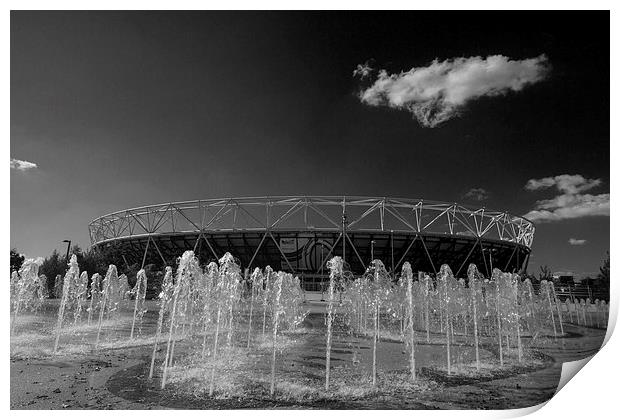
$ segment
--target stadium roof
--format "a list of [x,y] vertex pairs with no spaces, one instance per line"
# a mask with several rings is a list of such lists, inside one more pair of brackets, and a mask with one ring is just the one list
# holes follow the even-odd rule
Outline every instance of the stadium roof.
[[490,272],[490,265],[505,270],[520,269],[527,261],[535,230],[533,223],[522,217],[483,208],[471,208],[459,204],[424,200],[380,197],[356,197],[289,196],[285,197],[249,197],[200,200],[151,205],[115,212],[95,219],[88,225],[92,246],[118,249],[127,257],[143,265],[154,258],[170,265],[184,250],[193,249],[205,260],[218,258],[227,250],[239,258],[243,267],[270,265],[274,268],[309,274],[318,273],[331,255],[344,255],[353,272],[363,271],[373,257],[382,259],[388,269],[398,270],[404,261],[410,261],[414,269],[436,272],[441,264],[448,263],[456,273],[461,273],[468,262],[473,262]]

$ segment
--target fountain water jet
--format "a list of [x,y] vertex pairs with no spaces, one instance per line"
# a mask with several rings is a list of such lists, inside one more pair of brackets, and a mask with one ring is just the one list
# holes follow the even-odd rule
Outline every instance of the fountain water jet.
[[[186,307],[184,300],[189,297],[192,281],[200,270],[197,259],[194,255],[193,251],[185,251],[180,259],[172,298],[172,305],[170,319],[170,324],[166,350],[166,354],[163,365],[161,389],[165,388],[166,381],[169,367],[171,366],[174,355],[174,345],[176,341],[176,335],[172,335],[178,331],[178,318],[182,318],[181,319],[185,325],[185,313]],[[181,307],[181,311],[176,310]]]
[[330,372],[331,350],[333,311],[334,287],[337,276],[342,276],[343,272],[343,262],[341,257],[333,257],[327,264],[327,266],[330,271],[328,295],[327,320],[327,333],[326,354],[325,365],[326,363],[325,380],[325,390],[329,391]]
[[11,321],[10,332],[14,334],[16,321],[20,312],[25,309],[29,310],[32,312],[37,312],[39,308],[47,297],[47,284],[45,275],[38,276],[39,268],[43,261],[41,258],[33,259],[28,258],[24,261],[19,271],[13,271],[11,275],[11,290],[10,303],[13,308],[13,316]]
[[479,277],[481,277],[479,272],[474,264],[470,264],[468,268],[468,278],[471,297],[473,317],[474,327],[474,341],[476,361],[476,368],[479,372],[480,368],[479,342],[478,335],[478,319],[477,302],[480,288],[480,284]]
[[272,281],[271,276],[272,278],[273,271],[269,265],[265,269],[264,283],[263,292],[263,308],[262,329],[262,333],[263,339],[265,336],[266,320],[266,316],[268,304],[268,296],[272,286]]
[[85,303],[87,297],[88,285],[88,275],[86,271],[83,271],[77,279],[73,292],[74,293],[72,297],[75,303],[74,318],[74,327],[81,320],[82,310]]
[[451,375],[451,340],[450,333],[451,329],[449,305],[451,301],[449,287],[449,282],[452,277],[452,272],[447,264],[443,264],[438,275],[438,282],[443,290],[444,311],[446,340],[447,374]]
[[270,395],[274,396],[275,388],[275,373],[276,351],[277,334],[278,330],[278,324],[279,316],[282,311],[280,303],[280,299],[282,288],[283,273],[278,273],[275,280],[274,289],[273,316],[273,334],[272,351],[271,368],[271,372]]
[[70,300],[79,281],[79,267],[77,263],[77,257],[73,254],[68,265],[69,267],[63,281],[63,292],[58,314],[58,319],[56,329],[56,337],[53,352],[57,353],[60,338],[65,309],[73,303]]
[[118,278],[116,266],[110,264],[103,280],[103,285],[101,295],[100,308],[97,333],[96,337],[95,348],[98,348],[103,320],[107,308],[108,318],[111,312],[116,310],[117,301],[118,282]]
[[260,268],[257,267],[252,274],[250,281],[250,307],[249,311],[248,332],[247,348],[250,348],[251,341],[252,321],[253,309],[254,303],[254,299],[258,291],[259,285],[262,285],[262,274]]
[[[101,303],[101,278],[99,274],[94,273],[91,279],[90,292],[90,302],[88,310],[87,308],[88,316],[87,323],[90,327],[93,313]],[[97,301],[96,306],[93,302]]]
[[402,276],[407,280],[407,290],[408,312],[409,319],[408,319],[410,350],[410,368],[411,380],[416,380],[415,353],[415,339],[414,324],[413,287],[413,275],[411,267],[409,263],[405,262],[402,269]]
[[137,274],[137,278],[136,283],[134,287],[131,292],[135,296],[135,300],[132,324],[130,335],[130,339],[133,339],[136,320],[138,320],[139,326],[138,326],[140,333],[142,328],[142,321],[144,314],[146,311],[145,302],[147,286],[147,277],[144,269],[141,269]]
[[155,336],[155,340],[149,374],[149,379],[152,379],[154,371],[154,367],[157,350],[163,327],[165,313],[168,309],[174,289],[173,281],[172,268],[167,265],[162,285],[162,290],[159,296],[160,301],[160,305],[157,328]]

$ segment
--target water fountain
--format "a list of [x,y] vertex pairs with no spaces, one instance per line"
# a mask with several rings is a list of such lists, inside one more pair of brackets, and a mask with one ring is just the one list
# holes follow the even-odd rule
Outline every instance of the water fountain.
[[63,284],[62,295],[58,315],[56,330],[56,337],[53,352],[57,353],[64,318],[65,310],[68,309],[77,308],[78,304],[74,301],[80,295],[76,291],[81,289],[79,266],[78,265],[76,256],[72,255],[68,264],[69,268],[63,279]]
[[187,307],[187,301],[190,295],[191,282],[196,276],[200,269],[197,260],[192,251],[186,251],[180,259],[177,271],[176,280],[172,297],[172,305],[170,313],[170,323],[167,342],[166,355],[163,364],[163,373],[162,377],[161,388],[165,388],[168,370],[172,362],[174,355],[174,350],[175,338],[172,334],[176,333],[180,324],[184,326]]
[[151,361],[149,376],[149,380],[153,377],[156,355],[164,323],[164,317],[169,308],[174,289],[173,280],[172,268],[168,266],[165,270],[164,278],[162,284],[162,290],[159,296],[159,307],[160,305],[157,327],[155,335],[155,341]]
[[219,279],[219,268],[217,263],[211,262],[207,267],[203,276],[204,285],[202,289],[204,293],[202,310],[203,334],[203,339],[201,357],[204,359],[207,349],[207,338],[208,336],[207,331],[210,325],[213,321],[213,308],[217,307],[218,303],[216,295]]
[[414,300],[413,293],[414,295],[413,284],[413,273],[410,265],[407,261],[403,266],[402,271],[402,278],[406,279],[407,290],[408,316],[409,339],[410,363],[411,380],[416,380],[415,354],[415,341],[414,318],[414,306],[413,304]]
[[381,260],[375,259],[371,264],[371,266],[366,275],[374,280],[369,283],[369,291],[372,297],[370,301],[370,305],[373,311],[374,332],[373,339],[373,351],[372,374],[372,385],[375,386],[377,377],[377,344],[380,339],[381,325],[381,311],[382,305],[386,304],[390,301],[391,293],[391,279]]
[[482,291],[481,280],[482,276],[479,272],[474,264],[470,264],[467,273],[471,298],[471,302],[473,326],[474,342],[476,362],[476,368],[479,372],[480,368],[479,340],[478,333],[479,302],[482,298]]
[[215,384],[216,363],[218,339],[222,314],[228,315],[228,322],[227,345],[230,346],[233,334],[234,324],[233,325],[234,305],[240,288],[241,278],[241,270],[230,253],[226,253],[219,261],[220,267],[218,272],[219,278],[217,285],[217,306],[216,329],[213,350],[213,358],[214,362],[212,367],[209,394],[213,395]]
[[[399,276],[393,278],[380,260],[373,260],[364,276],[346,279],[341,257],[333,257],[327,264],[330,274],[325,307],[324,353],[319,356],[325,367],[323,392],[338,393],[341,372],[366,369],[362,381],[375,389],[385,386],[385,378],[393,367],[384,366],[386,354],[392,354],[406,370],[406,382],[416,382],[425,377],[430,362],[425,352],[437,352],[438,359],[431,362],[430,367],[441,375],[459,375],[471,368],[483,375],[494,362],[488,349],[496,350],[499,367],[528,363],[531,345],[538,339],[559,338],[564,336],[563,323],[570,319],[582,325],[599,327],[606,322],[607,305],[601,300],[561,301],[555,292],[553,283],[542,281],[539,289],[535,289],[530,280],[495,269],[487,280],[472,263],[468,268],[466,279],[457,279],[447,265],[442,265],[436,277],[423,273],[415,275],[410,264],[405,261]],[[308,315],[308,307],[298,278],[289,273],[257,268],[244,280],[239,265],[230,253],[202,268],[193,252],[187,251],[178,259],[178,269],[166,268],[159,300],[159,311],[148,378],[154,378],[158,350],[165,339],[166,346],[161,368],[161,390],[188,363],[204,363],[209,396],[225,391],[218,378],[231,374],[225,366],[233,355],[255,355],[253,368],[262,373],[258,360],[263,364],[265,392],[272,396],[276,394],[278,374],[290,379],[291,371],[278,364],[278,352],[306,339],[307,330],[295,331]],[[54,347],[57,352],[64,319],[68,311],[73,311],[73,325],[80,324],[83,311],[87,312],[89,326],[94,312],[98,314],[97,334],[94,349],[98,348],[104,320],[117,318],[122,300],[134,297],[130,339],[141,333],[142,319],[146,310],[147,276],[143,269],[137,273],[135,285],[130,291],[127,276],[118,274],[115,266],[110,265],[104,279],[94,273],[88,291],[88,274],[79,270],[76,258],[72,257],[64,279]],[[18,314],[25,309],[40,306],[42,286],[36,262],[27,260],[20,271],[11,275],[12,330]],[[350,362],[332,357],[334,351],[343,352],[342,345],[353,350]],[[402,361],[393,349],[402,345]],[[363,343],[368,353],[362,356]]]
[[141,269],[137,274],[137,280],[135,285],[131,292],[135,300],[130,338],[133,339],[136,320],[138,321],[138,329],[141,333],[142,327],[142,323],[143,317],[146,312],[146,307],[145,302],[147,286],[147,277],[144,269]]
[[262,289],[262,305],[263,309],[262,326],[262,333],[263,339],[265,336],[266,320],[267,310],[269,302],[269,296],[271,292],[273,283],[273,272],[272,268],[268,265],[265,269],[265,273],[263,279],[264,285]]
[[102,325],[104,317],[107,313],[109,319],[111,313],[116,313],[119,302],[119,296],[118,292],[119,288],[118,281],[119,281],[116,266],[110,264],[103,280],[100,302],[98,326],[95,345],[96,349],[99,344]]
[[90,302],[88,310],[88,318],[87,322],[90,327],[93,313],[100,307],[102,299],[101,292],[102,294],[101,285],[101,277],[98,273],[94,273],[91,279],[90,290]]
[[74,303],[75,308],[74,313],[74,326],[81,320],[82,312],[85,303],[87,298],[88,284],[88,273],[84,270],[76,280],[76,284],[72,289],[72,295],[70,298]]
[[125,274],[121,274],[119,277],[118,282],[118,288],[119,300],[124,300],[129,298],[131,287],[130,289],[128,278]]
[[283,310],[280,304],[280,299],[282,291],[282,285],[283,275],[277,275],[273,288],[274,292],[274,295],[272,307],[273,332],[272,347],[271,372],[270,393],[273,397],[275,390],[275,374],[276,352],[276,347],[278,328],[278,323],[279,317]]
[[255,297],[258,297],[262,288],[263,280],[263,276],[261,270],[257,267],[252,274],[249,285],[250,293],[250,304],[248,324],[248,331],[247,348],[250,348],[251,341],[252,327],[252,319]]
[[62,276],[59,274],[55,277],[54,281],[53,290],[53,294],[55,298],[62,298],[63,284]]
[[42,259],[26,259],[23,263],[19,271],[13,271],[11,275],[11,289],[10,300],[13,311],[13,315],[10,328],[11,334],[15,332],[16,321],[20,312],[26,310],[32,312],[38,311],[47,295],[47,278],[43,275],[38,277],[38,272],[39,268],[42,263]]
[[329,261],[327,265],[330,272],[330,277],[328,291],[327,322],[327,332],[326,355],[325,362],[326,366],[325,375],[325,391],[329,390],[331,351],[332,327],[333,319],[333,312],[334,290],[337,275],[338,276],[342,276],[343,272],[343,260],[339,257],[334,257]]

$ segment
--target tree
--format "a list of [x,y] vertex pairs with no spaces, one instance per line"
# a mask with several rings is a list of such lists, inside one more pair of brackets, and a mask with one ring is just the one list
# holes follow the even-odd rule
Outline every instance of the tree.
[[[91,248],[87,250],[83,250],[76,244],[70,248],[69,256],[76,255],[78,264],[81,272],[86,271],[90,280],[93,274],[98,273],[102,276],[106,274],[109,264],[113,264],[117,266],[119,271],[127,275],[131,286],[136,280],[136,276],[140,266],[136,264],[129,266],[125,263],[121,253],[112,248]],[[64,253],[62,255],[55,249],[50,256],[45,259],[40,269],[40,274],[45,274],[49,282],[50,296],[59,297],[54,295],[55,280],[57,275],[61,275],[61,281],[66,273],[68,266],[68,262]],[[163,270],[158,271],[153,266],[149,270],[163,278]],[[13,249],[11,252],[11,258],[13,261]],[[151,289],[150,282],[149,277],[149,289]],[[61,287],[55,289],[62,290]]]
[[603,265],[599,269],[599,274],[597,278],[599,282],[601,288],[606,292],[607,296],[609,296],[610,284],[610,255],[608,250],[606,257],[603,262]]
[[[93,274],[98,273],[102,276],[105,276],[109,264],[114,264],[121,268],[117,261],[113,261],[110,257],[109,253],[95,248],[91,248],[87,250],[82,250],[78,244],[71,247],[69,255],[76,255],[77,261],[81,272],[86,271],[90,280]],[[135,270],[134,277],[138,270]]]
[[87,271],[90,278],[94,273],[98,273],[103,276],[104,276],[107,270],[107,262],[103,254],[92,247],[91,249],[85,251],[80,254],[76,254],[78,258],[78,263],[82,271]]
[[538,276],[538,280],[540,281],[544,280],[549,281],[553,281],[553,274],[550,268],[546,265],[542,266],[540,266],[540,272]]
[[18,252],[16,248],[14,248],[10,250],[10,272],[17,271],[20,269],[25,259],[25,257]]
[[599,281],[598,278],[592,278],[591,276],[587,276],[582,279],[581,278],[580,285],[585,286],[596,286],[596,283]]
[[71,248],[69,254],[69,259],[72,255],[76,255],[78,258],[78,259],[82,257],[83,252],[79,245],[78,244],[74,244]]
[[54,283],[57,275],[63,276],[66,272],[67,268],[67,263],[64,257],[65,256],[61,257],[57,250],[54,250],[51,255],[44,260],[40,268],[40,274],[44,274],[48,280],[48,285],[50,296],[54,295]]
[[610,255],[608,250],[606,259],[603,261],[603,265],[599,268],[600,272],[598,276],[603,282],[609,285],[610,279]]
[[528,272],[527,268],[521,268],[518,272],[517,274],[519,275],[521,279],[525,280],[526,278],[531,280],[534,279],[535,281],[536,277],[534,275]]

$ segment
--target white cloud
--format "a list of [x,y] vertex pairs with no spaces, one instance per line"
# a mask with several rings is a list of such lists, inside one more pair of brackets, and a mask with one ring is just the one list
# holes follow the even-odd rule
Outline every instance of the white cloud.
[[[522,60],[513,60],[501,55],[484,57],[460,57],[440,62],[436,59],[426,67],[413,68],[406,72],[390,74],[385,70],[380,70],[374,84],[360,92],[359,97],[363,103],[373,106],[385,106],[411,112],[421,125],[428,127],[434,127],[458,115],[469,101],[485,96],[496,96],[505,94],[511,91],[520,91],[526,86],[543,80],[550,69],[546,55]],[[366,63],[357,67],[354,74],[369,75]]]
[[587,240],[583,239],[578,239],[570,238],[568,242],[570,245],[575,246],[580,246],[586,244]]
[[24,171],[37,168],[37,164],[35,163],[23,160],[15,159],[11,158],[10,163],[10,168],[13,169]]
[[525,186],[525,190],[534,191],[554,187],[561,193],[550,199],[538,200],[534,209],[523,216],[533,221],[557,221],[592,216],[610,216],[610,193],[594,195],[582,193],[602,184],[600,179],[588,179],[580,175],[566,175],[536,179],[530,179]]
[[565,174],[552,177],[547,177],[539,179],[530,179],[525,186],[526,189],[531,191],[545,189],[554,186],[556,187],[558,191],[570,194],[576,194],[593,188],[601,184],[601,179],[587,179],[581,175],[571,175]]
[[362,79],[369,77],[373,69],[370,65],[369,62],[367,62],[363,64],[358,64],[356,68],[353,72],[353,77],[358,76]]
[[464,194],[464,198],[472,199],[478,201],[483,201],[487,199],[489,195],[488,191],[482,188],[471,188],[468,192]]

